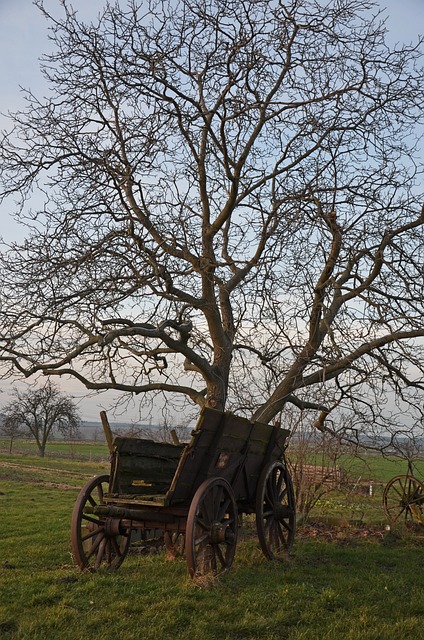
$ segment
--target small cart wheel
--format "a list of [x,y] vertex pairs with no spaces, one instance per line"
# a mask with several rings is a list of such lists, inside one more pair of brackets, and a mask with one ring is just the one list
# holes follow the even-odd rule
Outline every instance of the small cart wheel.
[[120,521],[116,519],[102,517],[84,512],[86,506],[94,507],[98,505],[104,504],[104,493],[108,490],[109,476],[103,475],[94,477],[81,490],[73,509],[72,520],[72,534],[71,538],[72,550],[76,562],[82,570],[98,569],[102,566],[113,569],[117,569],[123,561],[128,551],[130,540],[130,531],[122,528]]
[[289,552],[293,543],[295,532],[295,501],[293,488],[290,476],[284,464],[278,460],[264,468],[259,479],[256,498],[256,527],[261,548],[265,556],[270,560],[281,559],[284,554]]
[[424,484],[412,475],[401,475],[393,478],[387,483],[383,493],[383,504],[384,510],[389,520],[393,523],[399,523],[403,521],[406,525],[417,524],[424,524]]
[[187,519],[186,532],[186,559],[189,573],[191,577],[207,575],[219,575],[229,569],[233,561],[237,539],[237,507],[233,491],[229,483],[224,478],[211,478],[204,481],[197,490],[191,503]]

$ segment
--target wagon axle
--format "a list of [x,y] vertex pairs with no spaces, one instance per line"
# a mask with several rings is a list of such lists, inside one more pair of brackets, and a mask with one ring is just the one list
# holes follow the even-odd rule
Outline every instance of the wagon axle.
[[219,522],[214,522],[211,527],[209,537],[211,544],[218,545],[224,543],[234,543],[234,534],[229,525],[224,526]]

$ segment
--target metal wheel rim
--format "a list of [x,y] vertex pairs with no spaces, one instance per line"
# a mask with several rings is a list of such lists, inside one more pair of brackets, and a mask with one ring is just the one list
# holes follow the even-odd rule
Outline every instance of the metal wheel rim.
[[280,559],[289,552],[293,544],[296,524],[294,491],[290,476],[284,464],[277,460],[264,469],[259,479],[256,500],[256,523],[258,536],[261,548],[265,556],[271,560]]
[[92,506],[105,503],[103,497],[105,489],[109,483],[109,475],[102,475],[92,479],[82,488],[73,509],[71,542],[73,555],[76,562],[82,570],[96,570],[102,567],[117,569],[122,563],[128,551],[130,540],[130,532],[120,533],[111,533],[107,531],[109,524],[106,519],[95,515],[84,514],[84,508],[88,503]]
[[212,478],[205,481],[198,489],[191,503],[187,519],[186,534],[186,559],[189,573],[191,577],[210,575],[216,576],[222,574],[229,569],[233,561],[237,540],[237,506],[232,488],[226,480],[221,478]]

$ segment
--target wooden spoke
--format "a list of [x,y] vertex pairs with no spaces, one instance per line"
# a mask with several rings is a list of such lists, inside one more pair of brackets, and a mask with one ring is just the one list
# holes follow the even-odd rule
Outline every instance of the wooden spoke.
[[234,557],[237,538],[237,508],[233,492],[228,482],[221,478],[211,478],[202,483],[194,496],[188,513],[186,533],[186,558],[189,572],[192,577],[210,574],[217,575],[221,574],[230,568]]
[[258,536],[261,548],[265,556],[270,559],[279,559],[292,548],[295,532],[295,502],[294,493],[290,476],[284,464],[280,461],[276,461],[267,466],[263,471],[258,482],[256,500],[256,523]]
[[72,551],[76,562],[82,570],[98,569],[102,567],[117,569],[123,561],[128,551],[130,540],[130,530],[123,529],[117,521],[113,528],[107,526],[111,519],[100,517],[95,514],[83,513],[86,507],[93,508],[104,503],[104,495],[108,488],[109,477],[105,475],[95,477],[86,484],[81,491],[74,506],[72,518]]
[[407,525],[416,524],[424,524],[424,484],[413,476],[407,475],[401,475],[393,478],[387,483],[383,493],[383,505],[387,518],[394,524],[403,523]]

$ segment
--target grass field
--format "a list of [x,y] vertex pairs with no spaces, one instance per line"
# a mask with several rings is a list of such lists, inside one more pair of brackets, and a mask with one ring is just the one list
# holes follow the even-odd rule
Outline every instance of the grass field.
[[[84,574],[75,568],[70,551],[70,521],[73,504],[85,479],[94,474],[108,472],[107,449],[97,457],[73,444],[73,452],[63,444],[61,451],[48,451],[48,457],[41,460],[28,451],[11,455],[0,451],[0,505],[2,516],[0,527],[0,638],[18,640],[81,640],[92,637],[108,640],[156,639],[229,640],[391,640],[424,638],[424,540],[422,534],[385,530],[382,515],[379,523],[356,529],[345,527],[331,528],[318,524],[300,528],[291,557],[281,563],[267,562],[259,550],[256,537],[248,528],[242,532],[233,566],[226,576],[207,583],[194,583],[188,579],[184,559],[167,561],[164,553],[142,555],[130,553],[117,573]],[[375,497],[362,496],[364,504]]]

